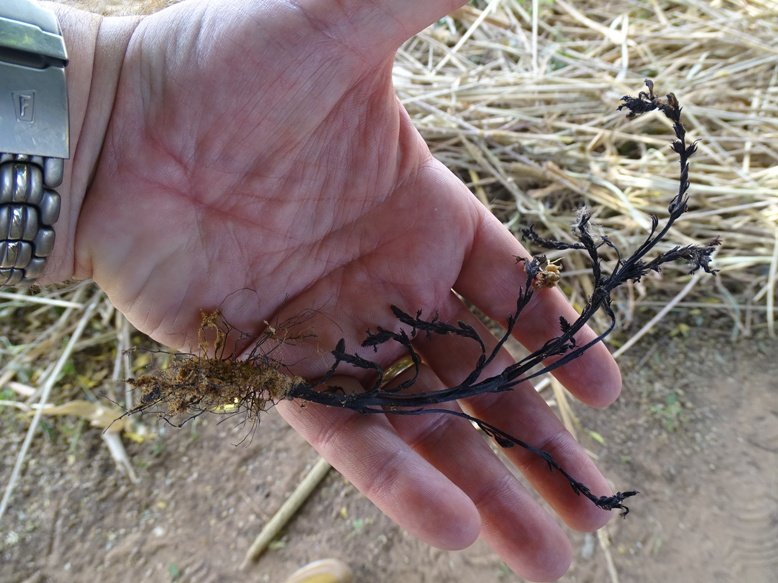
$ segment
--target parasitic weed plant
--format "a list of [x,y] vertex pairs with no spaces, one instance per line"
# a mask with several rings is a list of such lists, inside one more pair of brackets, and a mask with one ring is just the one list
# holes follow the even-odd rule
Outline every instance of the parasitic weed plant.
[[[199,355],[176,355],[168,368],[130,380],[140,391],[140,405],[128,413],[141,412],[158,406],[166,421],[183,414],[189,419],[205,412],[240,411],[254,418],[280,400],[286,399],[348,409],[364,414],[417,415],[452,415],[473,423],[502,447],[522,447],[545,460],[550,470],[558,471],[578,495],[583,495],[600,508],[628,512],[623,500],[638,493],[630,490],[610,496],[596,496],[547,453],[487,422],[459,410],[443,408],[441,404],[487,393],[504,392],[571,362],[609,334],[617,324],[611,304],[614,290],[627,282],[633,282],[671,262],[686,261],[693,272],[699,269],[715,274],[710,264],[718,239],[703,245],[677,246],[660,253],[656,248],[688,207],[689,161],[696,151],[696,143],[688,143],[681,117],[681,107],[673,93],[657,97],[651,80],[646,80],[646,89],[635,97],[624,96],[618,110],[627,109],[629,119],[658,109],[672,122],[675,138],[671,147],[680,159],[679,189],[668,205],[668,216],[663,223],[653,216],[650,230],[641,244],[630,255],[623,254],[607,236],[593,235],[590,210],[581,209],[573,227],[575,242],[562,242],[541,237],[531,226],[523,230],[524,237],[537,248],[585,252],[590,264],[593,291],[575,321],[559,318],[558,334],[538,349],[494,375],[486,372],[514,331],[537,288],[554,286],[559,279],[559,268],[541,255],[531,258],[515,258],[527,277],[516,293],[516,303],[495,346],[489,350],[475,329],[463,322],[449,323],[395,306],[389,307],[401,326],[398,332],[380,328],[368,333],[360,348],[377,351],[379,346],[393,343],[401,346],[414,371],[404,382],[387,387],[384,366],[348,348],[345,340],[340,340],[332,351],[333,363],[322,379],[310,380],[283,374],[284,364],[273,359],[272,352],[261,347],[269,341],[292,342],[299,338],[276,338],[278,332],[270,326],[246,357],[227,352],[230,334],[239,334],[216,312],[203,313]],[[421,359],[412,342],[418,334],[454,336],[477,347],[480,353],[474,360],[471,372],[457,385],[425,392],[416,386]],[[333,380],[346,366],[372,373],[373,383],[362,393],[346,393]],[[574,337],[597,313],[604,314],[610,325],[593,340],[579,346]],[[600,251],[616,254],[615,264],[610,269]]]

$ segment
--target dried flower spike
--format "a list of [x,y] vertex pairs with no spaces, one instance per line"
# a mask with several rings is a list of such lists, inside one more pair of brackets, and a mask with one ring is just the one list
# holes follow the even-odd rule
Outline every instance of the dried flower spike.
[[[476,330],[464,322],[446,323],[434,316],[425,319],[420,311],[411,314],[396,306],[390,307],[401,328],[397,331],[380,328],[368,333],[361,346],[362,351],[375,351],[383,344],[399,344],[416,373],[395,387],[386,388],[383,383],[385,371],[380,363],[348,349],[345,340],[340,340],[332,352],[335,362],[322,378],[314,382],[282,375],[282,365],[263,355],[257,344],[248,360],[250,366],[231,355],[203,355],[186,359],[173,370],[142,377],[133,382],[144,390],[140,411],[151,404],[169,403],[173,413],[189,407],[196,414],[212,407],[220,393],[238,402],[238,407],[256,416],[269,405],[281,399],[290,399],[349,409],[364,414],[418,415],[435,414],[456,416],[473,423],[503,447],[521,447],[544,459],[550,469],[558,471],[576,492],[604,510],[620,509],[625,516],[629,511],[622,501],[638,493],[634,491],[618,492],[611,496],[597,496],[560,466],[551,455],[485,421],[459,411],[437,407],[441,404],[482,394],[508,391],[525,382],[552,371],[579,357],[613,330],[617,319],[611,306],[613,290],[630,281],[638,281],[650,271],[658,271],[667,263],[681,260],[690,263],[692,272],[700,269],[715,274],[710,264],[718,239],[703,245],[678,246],[648,258],[688,207],[689,161],[696,151],[696,144],[687,144],[678,101],[672,93],[660,98],[655,95],[653,82],[646,80],[647,91],[635,97],[624,96],[618,110],[629,109],[628,119],[658,109],[672,121],[676,139],[671,146],[680,159],[679,189],[668,205],[669,216],[661,227],[658,217],[653,217],[650,231],[637,249],[627,256],[606,236],[594,237],[591,231],[591,212],[584,208],[579,213],[574,226],[575,242],[569,243],[543,238],[530,226],[522,233],[534,245],[548,249],[582,251],[589,257],[593,290],[578,318],[571,322],[559,317],[559,333],[540,348],[490,377],[486,372],[512,334],[524,311],[538,289],[556,285],[560,276],[559,267],[541,255],[531,259],[517,258],[523,265],[527,280],[517,289],[514,311],[506,318],[505,329],[493,349],[488,349]],[[459,384],[439,390],[425,391],[416,386],[421,359],[414,346],[414,340],[420,333],[427,335],[455,336],[474,344],[479,353],[472,365],[472,370]],[[343,365],[372,373],[374,381],[363,393],[346,393],[331,380],[338,374],[348,374]],[[576,344],[575,335],[599,312],[606,314],[610,324],[597,338],[583,345]],[[215,336],[214,347],[223,351],[231,329],[217,317],[205,316],[202,328]],[[602,248],[614,251],[618,258],[612,270],[608,271],[600,254]],[[234,369],[233,377],[238,386],[225,391],[225,362]],[[274,328],[269,338],[281,343]]]

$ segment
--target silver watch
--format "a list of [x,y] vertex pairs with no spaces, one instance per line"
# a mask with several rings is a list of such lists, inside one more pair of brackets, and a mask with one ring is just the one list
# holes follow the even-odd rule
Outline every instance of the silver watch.
[[56,16],[31,0],[1,0],[0,5],[0,286],[31,284],[39,277],[53,248],[55,236],[53,227],[60,213],[60,197],[55,189],[62,183],[65,159],[69,158],[69,127],[67,91],[65,73],[67,55],[63,38]]

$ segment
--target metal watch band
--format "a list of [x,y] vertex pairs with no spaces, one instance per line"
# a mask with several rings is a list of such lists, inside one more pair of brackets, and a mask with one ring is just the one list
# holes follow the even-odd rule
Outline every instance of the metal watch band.
[[32,284],[40,276],[53,249],[55,237],[53,226],[59,216],[61,203],[59,195],[54,189],[62,183],[65,158],[69,156],[68,105],[65,72],[67,53],[56,15],[32,0],[2,0],[0,7],[0,286]]
[[62,159],[4,153],[0,153],[0,285],[21,285],[33,283],[41,274],[54,245],[55,235],[52,227],[58,218],[60,210],[60,195],[53,189],[62,182],[64,163]]

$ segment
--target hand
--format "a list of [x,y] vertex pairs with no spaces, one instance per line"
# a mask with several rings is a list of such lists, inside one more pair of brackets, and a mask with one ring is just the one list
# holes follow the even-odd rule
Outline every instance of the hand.
[[[79,141],[102,146],[85,184],[72,252],[74,276],[93,278],[134,325],[160,342],[182,349],[195,344],[201,310],[222,307],[228,320],[242,330],[260,331],[263,320],[280,322],[311,309],[318,315],[310,324],[317,340],[284,353],[294,373],[314,377],[328,368],[327,353],[341,336],[355,349],[369,327],[397,327],[388,305],[470,323],[486,337],[490,335],[451,289],[500,321],[512,311],[522,276],[513,256],[529,254],[442,164],[434,159],[397,99],[390,80],[394,51],[405,40],[463,2],[438,0],[255,2],[189,1],[133,23],[124,39],[126,46],[103,140],[95,140],[87,123]],[[398,524],[431,544],[450,549],[464,548],[481,534],[517,573],[536,580],[560,577],[570,562],[570,547],[563,532],[466,422],[432,415],[419,417],[371,416],[292,403],[279,404],[282,415],[342,473]],[[610,493],[606,481],[529,384],[507,394],[483,396],[460,405],[469,412],[553,454],[559,463],[598,494]],[[570,527],[589,530],[602,526],[609,516],[575,494],[559,474],[549,472],[542,461],[514,448],[508,456]],[[600,344],[556,374],[577,397],[594,406],[605,406],[618,396],[619,372],[605,348]],[[460,380],[470,369],[471,352],[459,340],[419,338],[418,350],[424,356],[423,387],[431,389]],[[517,338],[532,349],[556,334],[560,314],[572,320],[576,314],[555,289],[540,291],[518,325]],[[511,358],[505,353],[494,366],[505,366]],[[78,148],[74,168],[87,156]],[[399,354],[380,353],[387,364]]]

